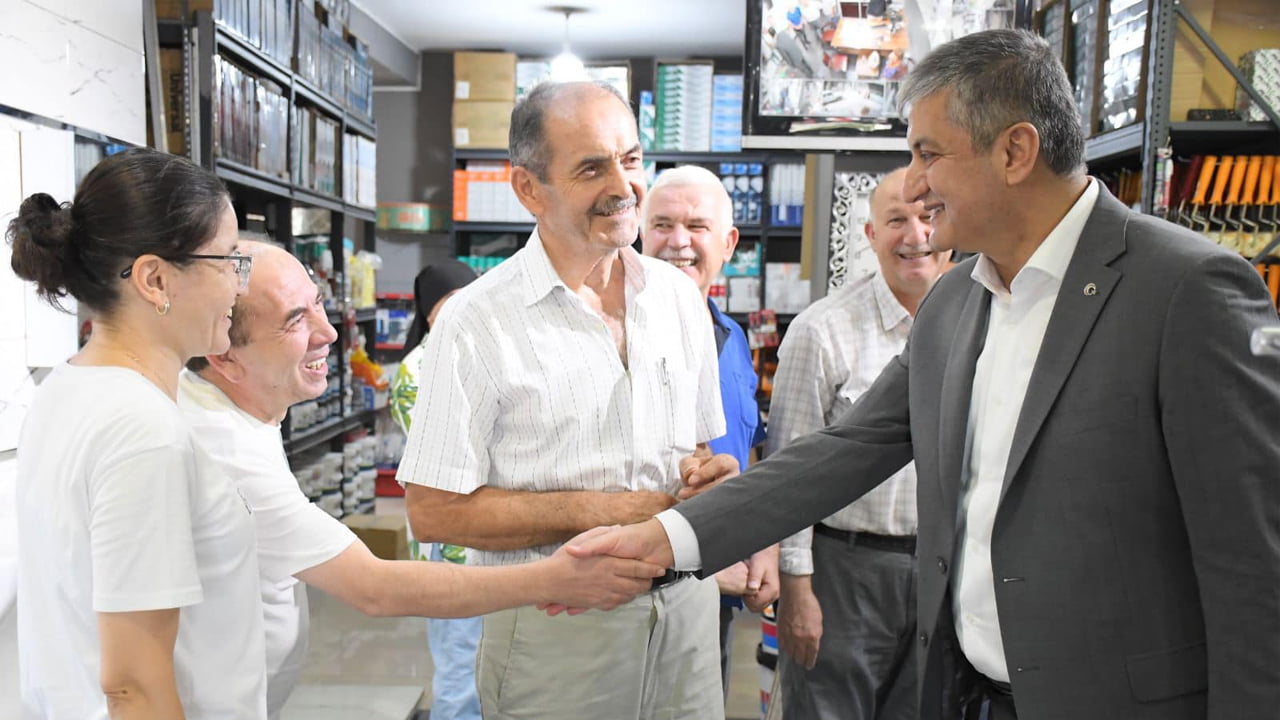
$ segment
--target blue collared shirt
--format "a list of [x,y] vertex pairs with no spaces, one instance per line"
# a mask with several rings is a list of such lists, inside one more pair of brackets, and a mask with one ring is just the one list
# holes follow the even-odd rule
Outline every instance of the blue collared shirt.
[[726,453],[737,457],[741,469],[746,469],[750,449],[764,441],[765,430],[760,421],[759,409],[756,401],[757,377],[749,347],[744,332],[738,323],[724,314],[714,302],[708,301],[716,333],[721,397],[726,427],[726,434],[709,442],[712,453]]

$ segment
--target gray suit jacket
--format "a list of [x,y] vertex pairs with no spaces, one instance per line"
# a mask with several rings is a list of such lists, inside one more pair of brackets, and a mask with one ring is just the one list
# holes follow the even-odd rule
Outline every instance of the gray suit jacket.
[[[1276,322],[1276,312],[1256,271],[1238,257],[1183,229],[1130,211],[1104,191],[1100,195],[1065,275],[1017,424],[995,523],[991,550],[999,621],[1019,715],[1033,720],[1151,720],[1275,718],[1280,708],[1280,360],[1250,356],[1247,343],[1252,327]],[[954,718],[956,645],[949,593],[968,413],[976,358],[985,339],[990,294],[970,278],[971,259],[944,275],[919,310],[907,347],[854,408],[830,427],[803,438],[719,488],[676,506],[698,535],[704,572],[717,570],[845,506],[914,458],[919,476],[919,639],[922,644],[922,719]]]

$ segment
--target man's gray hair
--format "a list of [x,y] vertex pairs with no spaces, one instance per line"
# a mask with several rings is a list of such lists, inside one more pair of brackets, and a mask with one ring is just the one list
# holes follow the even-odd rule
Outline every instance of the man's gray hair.
[[1024,30],[989,30],[964,36],[938,47],[910,72],[900,88],[898,103],[900,112],[910,104],[945,90],[950,90],[946,111],[949,122],[967,131],[974,151],[988,151],[1001,132],[1017,122],[1027,122],[1037,129],[1040,139],[1040,153],[1051,170],[1061,177],[1081,172],[1084,162],[1084,134],[1067,75],[1060,61],[1044,39]]
[[631,104],[615,87],[605,82],[593,81],[580,81],[560,83],[546,81],[538,85],[517,103],[512,112],[509,133],[509,155],[512,167],[526,167],[539,181],[546,182],[550,157],[544,120],[547,108],[557,102],[562,96],[594,87],[612,95],[630,110]]
[[[717,213],[721,232],[726,233],[734,226],[732,201],[720,177],[704,167],[693,165],[682,165],[661,172],[648,190],[647,196],[651,200],[656,193],[664,188],[699,187],[706,188],[717,197]],[[647,201],[643,204],[645,225],[647,225],[653,202]]]

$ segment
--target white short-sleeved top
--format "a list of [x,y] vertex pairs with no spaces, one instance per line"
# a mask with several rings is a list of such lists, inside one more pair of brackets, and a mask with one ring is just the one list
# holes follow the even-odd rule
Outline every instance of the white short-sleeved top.
[[[351,530],[313,503],[302,493],[284,455],[279,425],[262,422],[239,408],[218,388],[194,373],[184,370],[180,376],[178,402],[197,446],[233,480],[253,512],[264,614],[269,698],[284,701],[296,682],[307,640],[308,619],[304,593],[299,592],[294,574],[335,558],[356,540]],[[280,708],[268,707],[273,714]]]
[[123,368],[62,365],[54,370],[38,387],[19,439],[17,494],[19,545],[18,636],[23,713],[26,718],[106,719],[106,701],[101,689],[97,613],[181,608],[174,660],[177,688],[188,719],[265,718],[265,669],[253,526],[248,507],[224,473],[204,472],[187,426],[173,402],[137,372]]
[[[678,463],[701,443],[725,434],[720,398],[716,347],[706,305],[692,280],[674,267],[624,248],[621,255],[625,276],[627,364],[623,366],[614,338],[602,319],[561,282],[535,230],[525,248],[457,293],[444,307],[425,343],[417,398],[407,444],[397,475],[399,480],[464,494],[486,485],[509,490],[677,491],[680,486]],[[554,552],[553,545],[514,551],[469,551],[468,560],[477,564],[511,564],[534,560]]]

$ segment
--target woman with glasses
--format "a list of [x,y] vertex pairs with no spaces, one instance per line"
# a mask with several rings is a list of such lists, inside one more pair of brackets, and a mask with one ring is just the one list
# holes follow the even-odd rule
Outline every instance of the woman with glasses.
[[183,158],[139,148],[106,158],[88,174],[69,205],[42,193],[29,196],[7,228],[14,271],[54,305],[70,294],[93,318],[93,332],[85,347],[41,381],[19,438],[17,496],[20,549],[18,615],[23,716],[43,718],[170,717],[205,718],[265,718],[264,655],[252,521],[248,509],[225,477],[196,472],[201,466],[175,397],[180,369],[188,358],[225,352],[234,299],[247,285],[251,261],[237,253],[237,224],[226,189],[217,177]]

